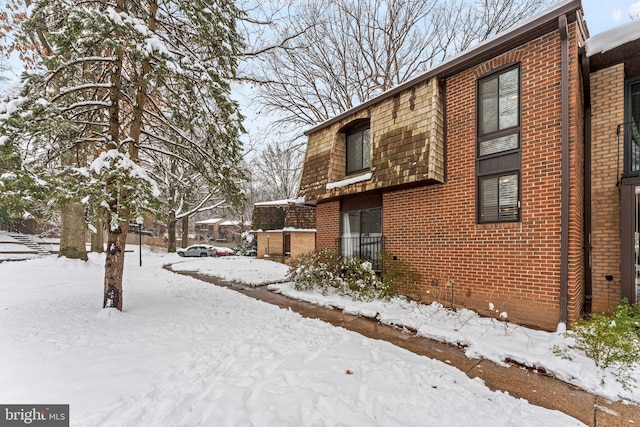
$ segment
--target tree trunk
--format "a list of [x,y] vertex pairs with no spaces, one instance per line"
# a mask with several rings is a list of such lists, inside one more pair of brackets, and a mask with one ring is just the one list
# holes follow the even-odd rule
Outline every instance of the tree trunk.
[[104,288],[104,297],[103,308],[116,308],[121,311],[123,306],[123,297],[122,282],[127,233],[127,228],[120,226],[115,230],[108,229],[107,234],[108,238],[107,245],[105,265]]
[[[123,228],[119,223],[117,226],[109,224],[107,228],[107,244],[105,264],[104,289],[104,296],[103,307],[113,307],[122,310],[122,284],[127,231],[127,225]],[[110,104],[109,111],[109,126],[107,134],[110,139],[110,148],[119,148],[121,120],[120,113],[120,107],[122,92],[122,70],[124,53],[121,47],[115,47],[114,52],[115,60],[111,69],[109,99]],[[128,218],[128,213],[114,200],[109,207],[111,214],[118,218]],[[116,0],[116,12],[124,12],[124,0]],[[117,200],[127,200],[128,194],[124,192],[118,195]],[[107,181],[106,186],[109,191],[117,184]]]
[[74,203],[68,203],[62,208],[61,215],[61,235],[60,242],[59,257],[66,257],[72,259],[88,260],[85,238],[84,225],[84,210],[81,205]]
[[175,253],[176,251],[176,221],[177,220],[173,219],[169,221],[168,228],[168,253]]
[[96,219],[93,224],[97,232],[91,234],[91,252],[102,253],[104,252],[104,224],[102,220]]
[[188,229],[189,223],[188,216],[186,216],[182,218],[182,247],[185,248],[188,246]]

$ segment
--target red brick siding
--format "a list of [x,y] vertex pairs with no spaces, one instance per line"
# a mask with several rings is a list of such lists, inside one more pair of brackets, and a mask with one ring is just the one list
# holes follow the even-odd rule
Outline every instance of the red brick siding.
[[339,249],[338,241],[340,230],[340,219],[339,215],[340,211],[340,202],[335,200],[330,202],[318,203],[316,210],[316,222],[317,226],[316,239],[316,249]]
[[[386,251],[411,265],[421,276],[421,281],[413,287],[402,289],[403,293],[427,302],[437,300],[448,305],[469,307],[489,315],[489,303],[508,314],[508,320],[553,330],[559,321],[561,206],[561,46],[559,32],[555,31],[446,80],[447,178],[445,183],[387,192],[383,196],[383,230]],[[522,157],[521,182],[522,222],[501,224],[476,224],[476,79],[495,68],[513,62],[520,62],[522,87]],[[583,172],[582,102],[575,23],[570,25],[570,143],[569,318],[572,323],[579,317],[582,306],[584,281],[582,248]],[[317,204],[317,246],[336,248],[339,234],[339,201]]]
[[[455,306],[466,306],[487,314],[490,302],[501,311],[507,311],[510,320],[554,330],[559,320],[561,180],[561,152],[560,39],[557,31],[446,80],[448,181],[442,185],[388,193],[384,195],[383,216],[386,249],[416,267],[423,277],[415,292],[428,301],[436,299]],[[521,61],[522,99],[522,223],[476,225],[475,132],[476,81],[478,77],[495,68],[515,61]],[[582,304],[582,169],[581,106],[575,33],[572,31],[571,96],[571,197],[569,258],[570,320],[578,318]]]

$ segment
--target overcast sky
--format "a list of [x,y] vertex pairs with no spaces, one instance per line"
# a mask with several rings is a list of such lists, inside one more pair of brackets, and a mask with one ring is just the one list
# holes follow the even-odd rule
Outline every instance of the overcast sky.
[[584,11],[584,15],[591,36],[627,22],[631,19],[629,15],[640,12],[640,1],[634,0],[583,0],[582,3]]

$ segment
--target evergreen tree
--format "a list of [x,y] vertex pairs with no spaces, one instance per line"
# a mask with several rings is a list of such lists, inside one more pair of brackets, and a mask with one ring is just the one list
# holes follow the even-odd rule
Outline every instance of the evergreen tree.
[[0,138],[20,150],[31,172],[48,187],[50,200],[59,206],[80,205],[106,224],[107,236],[103,306],[122,309],[122,276],[128,222],[150,211],[158,213],[162,204],[159,187],[150,174],[158,157],[173,159],[180,164],[186,164],[222,197],[230,201],[239,201],[238,183],[244,176],[237,166],[241,157],[240,135],[242,127],[237,105],[230,97],[229,82],[234,76],[242,42],[235,29],[239,12],[230,0],[152,0],[147,2],[129,1],[39,0],[32,3],[18,40],[30,40],[37,46],[38,58],[35,70],[23,76],[22,95],[0,108]]
[[36,208],[34,202],[37,198],[36,194],[41,192],[42,188],[34,175],[30,173],[22,167],[22,161],[19,150],[15,147],[7,137],[0,136],[0,225],[9,226],[19,219],[30,216],[32,211]]

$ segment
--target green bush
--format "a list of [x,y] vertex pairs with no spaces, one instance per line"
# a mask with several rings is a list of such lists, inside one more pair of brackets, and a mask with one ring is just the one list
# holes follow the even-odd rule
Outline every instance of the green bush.
[[357,258],[351,257],[342,260],[340,277],[342,281],[338,289],[339,294],[351,297],[355,300],[362,300],[369,301],[377,299],[386,299],[390,297],[392,293],[389,288],[389,284],[380,278],[369,261],[364,261]]
[[600,368],[617,368],[619,375],[618,380],[625,386],[629,385],[633,379],[631,372],[636,364],[640,362],[640,311],[638,305],[630,305],[627,299],[623,299],[615,309],[612,315],[593,313],[589,319],[579,321],[568,334],[575,338],[576,344],[569,347],[581,351],[595,362]]
[[574,328],[572,334],[576,340],[576,345],[572,347],[582,351],[588,356],[594,360],[597,366],[606,368],[616,364],[627,365],[640,362],[640,313],[637,305],[630,305],[625,298],[618,305],[611,316],[603,314],[593,314],[589,319],[580,321]]

